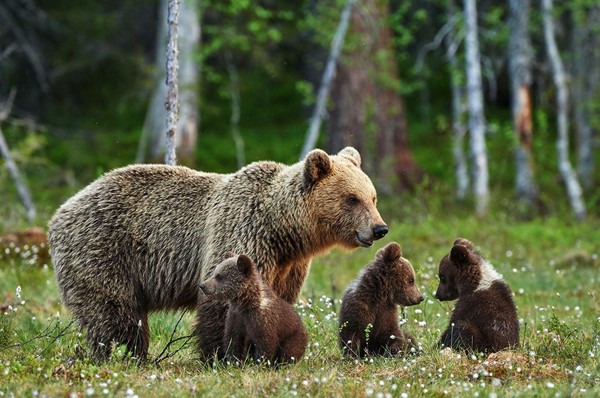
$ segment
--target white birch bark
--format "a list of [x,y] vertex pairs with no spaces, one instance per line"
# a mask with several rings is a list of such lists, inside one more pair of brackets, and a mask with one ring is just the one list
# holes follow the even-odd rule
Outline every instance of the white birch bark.
[[489,185],[488,164],[485,137],[485,121],[484,117],[480,59],[478,40],[477,13],[475,0],[464,0],[464,5],[466,36],[465,40],[466,48],[466,58],[467,98],[468,104],[470,141],[473,164],[473,186],[476,199],[476,212],[479,217],[486,214],[489,202]]
[[165,106],[167,112],[166,129],[166,144],[165,163],[169,165],[176,165],[176,156],[175,137],[179,115],[178,82],[178,73],[179,69],[178,58],[178,34],[179,12],[179,0],[169,0],[168,5],[168,29],[167,62],[166,64],[167,76],[166,82],[167,86],[167,96]]
[[571,207],[577,219],[583,219],[586,215],[586,211],[582,197],[582,190],[569,159],[568,116],[568,94],[564,69],[555,40],[554,25],[552,14],[553,5],[551,0],[542,0],[542,12],[544,31],[547,53],[550,60],[553,76],[554,83],[557,91],[557,127],[558,131],[557,144],[557,150],[559,169],[562,178],[566,186],[568,196]]
[[594,155],[595,146],[594,139],[594,131],[591,122],[594,113],[592,107],[594,97],[597,93],[600,79],[600,69],[598,65],[600,61],[600,38],[596,32],[592,32],[600,23],[600,6],[595,5],[585,14],[583,22],[576,17],[576,13],[572,13],[573,24],[572,33],[573,69],[574,74],[572,88],[573,97],[579,99],[573,102],[575,132],[577,137],[577,171],[583,187],[590,189],[593,185],[595,164]]
[[516,179],[516,194],[519,201],[533,207],[537,203],[539,194],[537,185],[534,180],[533,163],[531,148],[533,139],[532,116],[532,106],[530,93],[532,81],[531,68],[532,50],[528,31],[529,27],[530,0],[510,0],[509,5],[510,12],[509,21],[510,32],[509,41],[509,73],[511,85],[513,124],[516,140],[515,157]]
[[[179,117],[175,137],[176,150],[179,156],[193,162],[196,148],[199,122],[199,116],[197,108],[197,89],[200,70],[200,66],[195,59],[200,41],[201,31],[197,0],[184,0],[180,2],[179,38],[178,42],[179,52]],[[165,126],[166,115],[165,100],[167,95],[166,72],[167,18],[168,0],[160,0],[159,27],[157,37],[156,68],[156,84],[150,100],[141,138],[136,156],[136,163],[142,163],[148,155],[153,162],[161,157],[165,152],[166,141]]]
[[452,115],[453,144],[453,154],[455,166],[455,172],[457,184],[456,193],[458,199],[464,199],[467,193],[470,184],[468,170],[468,165],[464,150],[464,140],[466,133],[466,127],[464,123],[465,112],[464,89],[462,82],[459,63],[456,55],[458,46],[456,26],[455,9],[453,0],[449,0],[447,9],[448,21],[448,33],[445,38],[446,46],[446,55],[450,68]]
[[237,165],[238,169],[243,167],[245,164],[245,160],[244,141],[239,130],[240,113],[241,113],[239,82],[239,77],[236,66],[230,53],[226,51],[225,56],[225,60],[230,82],[231,108],[230,125],[232,137],[235,145]]
[[348,25],[353,5],[355,0],[347,0],[346,5],[344,6],[336,32],[332,41],[330,52],[320,85],[315,106],[306,135],[305,142],[301,152],[300,159],[302,159],[315,147],[319,134],[320,127],[325,113],[326,102],[329,96],[331,85],[335,76],[336,63],[340,55]]

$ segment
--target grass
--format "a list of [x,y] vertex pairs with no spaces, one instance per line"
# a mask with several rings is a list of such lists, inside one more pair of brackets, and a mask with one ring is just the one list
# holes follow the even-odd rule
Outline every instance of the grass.
[[[598,396],[600,392],[600,310],[598,271],[600,263],[600,222],[595,219],[576,224],[565,218],[553,217],[520,222],[500,212],[483,221],[467,215],[459,209],[447,211],[441,207],[433,215],[425,211],[411,212],[389,200],[381,204],[383,215],[391,227],[391,233],[371,249],[337,250],[315,260],[297,308],[309,332],[309,345],[305,357],[299,364],[275,369],[253,364],[242,368],[220,364],[210,367],[196,361],[193,346],[182,349],[159,364],[138,365],[130,360],[115,358],[102,365],[87,360],[85,338],[71,320],[68,310],[62,307],[51,266],[36,260],[41,248],[7,246],[0,255],[0,396],[226,396],[371,396],[375,397],[466,396]],[[431,296],[437,286],[437,264],[458,235],[471,239],[503,275],[513,290],[521,322],[521,348],[489,357],[453,352],[440,352],[434,345],[446,326],[453,303],[441,303]],[[391,241],[399,241],[416,271],[418,284],[428,299],[420,305],[403,310],[406,321],[404,328],[415,336],[423,347],[422,355],[394,358],[343,359],[337,344],[337,313],[341,293],[378,249]],[[157,313],[151,317],[151,358],[159,355],[169,342],[181,314]],[[176,329],[175,338],[190,335],[194,315],[187,313]]]

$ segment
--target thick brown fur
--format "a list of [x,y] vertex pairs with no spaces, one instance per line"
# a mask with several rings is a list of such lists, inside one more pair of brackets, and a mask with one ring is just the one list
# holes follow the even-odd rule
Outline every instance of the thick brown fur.
[[218,265],[212,277],[199,286],[207,296],[207,300],[228,300],[229,306],[226,318],[224,337],[220,349],[223,357],[242,362],[250,355],[256,362],[263,362],[274,364],[296,362],[302,358],[307,344],[307,335],[301,319],[291,304],[278,297],[269,286],[264,283],[253,261],[245,255],[232,255]]
[[340,313],[339,324],[339,342],[344,354],[354,356],[399,354],[416,347],[416,343],[410,334],[401,330],[398,321],[398,305],[407,306],[419,304],[424,299],[415,283],[415,274],[412,266],[408,260],[402,257],[401,247],[393,242],[378,251],[373,261],[364,269],[360,275],[347,289],[343,297]]
[[442,335],[439,343],[440,347],[450,347],[461,350],[467,350],[479,352],[496,352],[504,349],[517,347],[519,343],[519,325],[516,308],[510,288],[481,254],[475,250],[473,244],[468,240],[460,238],[455,241],[450,253],[441,260],[439,267],[439,273],[440,283],[435,295],[440,301],[444,301],[458,299],[447,328]]
[[[332,157],[320,150],[311,151],[304,160],[290,166],[267,161],[253,163],[232,174],[217,174],[198,172],[185,167],[160,165],[135,165],[111,171],[86,187],[60,207],[49,223],[49,238],[57,282],[64,302],[87,333],[87,338],[97,359],[109,356],[111,341],[125,343],[135,356],[145,359],[149,342],[148,313],[158,310],[198,309],[198,335],[217,335],[223,331],[224,320],[215,316],[226,312],[223,303],[213,302],[198,306],[198,284],[209,277],[226,252],[246,253],[254,260],[265,281],[280,297],[291,303],[295,302],[309,271],[312,258],[336,246],[351,248],[369,246],[388,231],[376,208],[376,192],[370,180],[360,168],[360,154],[349,146]],[[200,353],[212,352],[212,344],[199,341]],[[203,326],[213,333],[201,331]]]

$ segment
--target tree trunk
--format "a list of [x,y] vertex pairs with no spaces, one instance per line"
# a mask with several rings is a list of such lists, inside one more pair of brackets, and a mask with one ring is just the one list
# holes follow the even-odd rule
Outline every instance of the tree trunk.
[[225,52],[225,62],[229,77],[230,83],[231,109],[230,125],[232,137],[235,145],[237,165],[238,169],[242,168],[245,164],[245,160],[244,141],[240,133],[239,128],[240,112],[241,114],[240,98],[239,77],[236,66],[229,51]]
[[564,69],[558,50],[555,39],[554,28],[554,23],[552,15],[552,0],[542,0],[542,13],[546,46],[552,69],[553,78],[557,91],[557,126],[558,132],[557,145],[557,149],[559,168],[561,175],[566,186],[571,207],[577,219],[582,219],[586,217],[586,212],[582,197],[582,191],[576,175],[571,165],[569,158],[568,119],[568,94]]
[[178,35],[179,13],[179,0],[169,0],[168,7],[168,34],[167,57],[166,70],[167,68],[167,77],[166,81],[167,87],[167,96],[165,106],[167,113],[166,130],[166,144],[165,163],[169,165],[176,165],[176,158],[175,137],[179,115],[178,80],[179,65],[178,58]]
[[[200,19],[198,11],[198,2],[194,0],[180,1],[179,40],[179,120],[175,134],[175,142],[176,150],[180,163],[193,165],[195,161],[196,146],[198,133],[199,117],[197,108],[198,94],[197,95],[200,68],[195,59],[200,41]],[[156,85],[150,101],[136,158],[136,162],[140,163],[148,158],[152,162],[159,162],[165,152],[166,139],[165,130],[166,111],[165,106],[165,100],[167,96],[167,86],[165,85],[166,73],[167,17],[168,0],[160,0],[160,6],[156,58]]]
[[532,52],[528,30],[529,26],[529,14],[530,4],[529,0],[510,0],[510,19],[509,24],[510,28],[509,47],[509,72],[511,83],[513,126],[517,140],[517,146],[515,150],[516,182],[516,189],[517,199],[529,208],[536,207],[539,202],[539,193],[534,178],[532,148],[533,135],[532,122],[531,83],[532,85],[531,66]]
[[487,214],[489,199],[488,164],[485,137],[485,124],[483,108],[483,101],[480,60],[478,40],[477,13],[475,0],[464,0],[464,6],[466,33],[466,60],[467,94],[469,117],[469,126],[471,150],[473,161],[473,171],[474,191],[476,199],[476,212],[479,217]]
[[336,73],[336,65],[341,52],[354,2],[356,0],[347,0],[346,4],[342,12],[336,33],[332,42],[330,51],[326,66],[324,71],[319,89],[315,106],[300,158],[303,159],[315,146],[317,141],[322,120],[325,114],[325,105],[330,93],[332,83]]
[[591,31],[600,24],[600,6],[594,5],[591,10],[585,9],[572,13],[573,80],[572,88],[573,96],[579,100],[573,101],[575,130],[577,138],[577,170],[583,186],[588,189],[593,187],[595,166],[594,157],[594,130],[591,124],[591,120],[594,113],[592,105],[599,86],[600,77],[598,65],[600,61],[600,41],[597,33]]
[[458,46],[456,35],[455,8],[453,0],[448,0],[447,5],[447,11],[449,28],[448,33],[445,38],[446,46],[446,55],[450,68],[451,97],[452,107],[453,154],[455,166],[455,172],[457,184],[456,193],[458,199],[464,199],[467,193],[470,184],[468,172],[468,166],[464,151],[464,138],[466,134],[466,130],[464,122],[465,111],[464,94],[464,89],[461,76],[461,69],[456,55]]
[[361,1],[361,7],[354,7],[351,16],[351,24],[353,32],[351,48],[338,66],[338,72],[332,92],[334,103],[329,125],[329,150],[336,151],[345,145],[353,145],[361,152],[365,171],[373,177],[379,190],[386,193],[394,192],[400,187],[412,187],[422,179],[422,172],[413,157],[408,142],[408,132],[403,101],[398,92],[399,80],[388,21],[389,17],[389,3],[372,0]]

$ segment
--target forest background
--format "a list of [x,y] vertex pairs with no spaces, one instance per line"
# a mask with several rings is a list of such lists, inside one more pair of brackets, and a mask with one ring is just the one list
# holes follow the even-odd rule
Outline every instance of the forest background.
[[[323,306],[320,313],[303,306],[301,313],[317,346],[308,349],[312,359],[279,373],[262,369],[252,381],[239,369],[218,374],[225,382],[197,373],[191,348],[174,357],[179,370],[117,364],[99,368],[80,357],[82,337],[64,333],[70,326],[47,316],[56,312],[69,316],[60,303],[48,258],[9,245],[0,257],[0,304],[7,311],[0,329],[0,362],[8,381],[0,392],[100,394],[110,381],[118,394],[141,391],[160,394],[208,392],[237,393],[241,382],[249,394],[310,395],[434,394],[474,392],[507,395],[595,394],[599,377],[600,304],[597,295],[600,240],[598,172],[600,116],[600,4],[591,0],[551,1],[413,1],[208,1],[181,0],[179,29],[180,73],[180,123],[176,134],[178,162],[204,171],[231,172],[252,161],[268,159],[290,164],[301,158],[333,38],[349,3],[349,23],[316,146],[333,153],[347,145],[356,146],[363,158],[363,167],[378,189],[380,210],[391,229],[388,238],[401,243],[428,295],[425,309],[407,312],[409,326],[432,348],[451,308],[433,301],[438,262],[458,235],[472,239],[502,272],[515,291],[522,321],[522,348],[512,366],[494,368],[499,378],[481,370],[483,358],[443,358],[436,352],[398,364],[383,360],[370,367],[329,361],[338,354],[334,340],[319,333],[325,329],[335,334],[335,316],[324,318],[343,290],[373,255],[371,251],[336,252],[315,262],[303,298]],[[0,2],[0,128],[11,157],[32,200],[28,212],[4,151],[0,164],[0,231],[5,237],[37,225],[43,229],[54,210],[71,195],[108,170],[136,162],[164,162],[165,98],[166,1],[7,0]],[[151,353],[158,358],[178,325],[172,316],[154,317]],[[26,305],[18,306],[21,286],[28,297]]]

